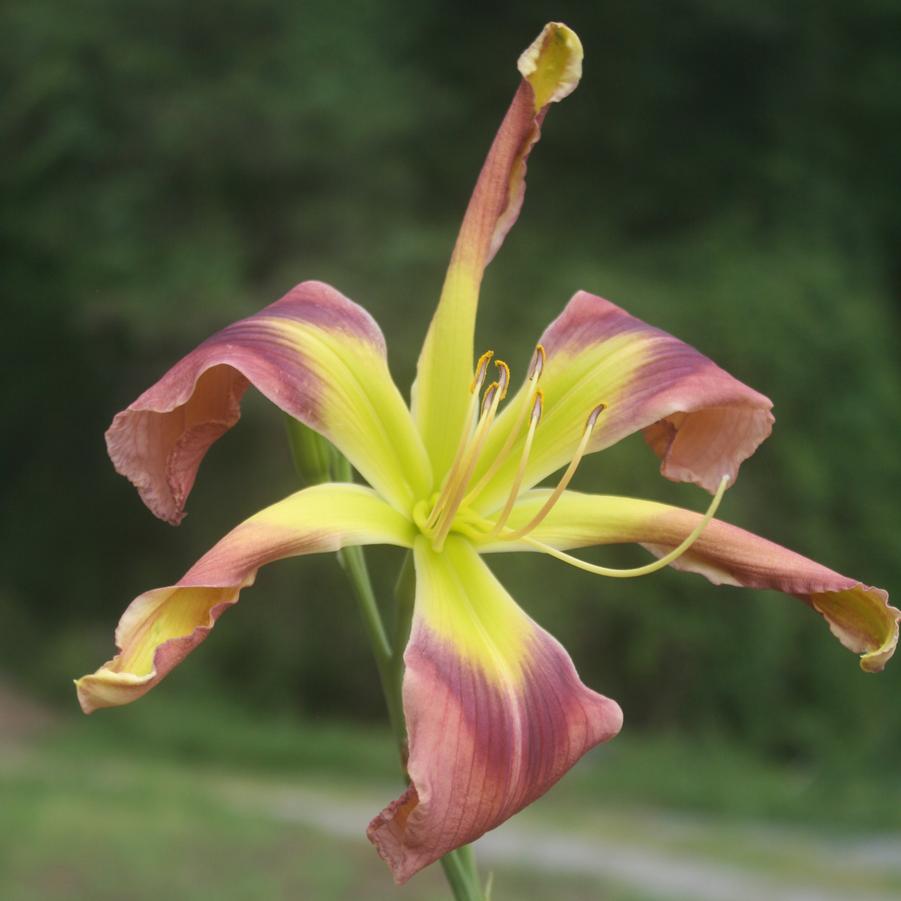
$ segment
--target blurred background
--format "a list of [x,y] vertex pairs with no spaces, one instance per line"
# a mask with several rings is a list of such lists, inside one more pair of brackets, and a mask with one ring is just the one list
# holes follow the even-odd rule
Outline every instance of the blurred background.
[[[577,288],[594,291],[689,342],[775,401],[776,429],[728,494],[720,515],[867,583],[900,590],[901,388],[901,157],[898,153],[901,9],[895,0],[793,4],[756,0],[516,2],[465,15],[459,3],[166,0],[31,1],[0,6],[1,253],[5,346],[0,524],[0,895],[6,899],[61,898],[447,898],[439,872],[423,874],[397,894],[362,830],[399,784],[375,673],[349,590],[333,557],[297,559],[269,568],[190,661],[138,705],[81,718],[70,682],[112,656],[114,623],[135,594],[173,581],[236,522],[297,488],[279,412],[249,393],[241,423],[209,452],[180,529],[157,522],[107,460],[102,435],[111,418],[200,340],[308,278],[325,279],[371,310],[387,335],[393,374],[406,392],[463,210],[486,150],[517,85],[516,58],[549,18],[576,28],[586,49],[585,76],[575,95],[551,111],[531,161],[525,210],[485,278],[478,337],[522,373],[535,339]],[[587,684],[619,700],[627,714],[623,737],[585,759],[547,798],[486,841],[480,853],[498,875],[494,898],[783,898],[877,898],[901,891],[901,666],[868,676],[804,605],[776,594],[713,588],[697,576],[667,572],[631,582],[607,582],[540,558],[493,559],[492,566],[525,608],[567,646]],[[705,508],[707,495],[665,482],[640,437],[585,462],[576,486]],[[379,549],[368,554],[378,590],[388,597],[401,556]],[[591,558],[627,566],[643,558],[628,548]]]

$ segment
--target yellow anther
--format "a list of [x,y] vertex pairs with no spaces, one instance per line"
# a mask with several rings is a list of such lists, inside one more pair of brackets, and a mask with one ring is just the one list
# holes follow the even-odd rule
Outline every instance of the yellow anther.
[[544,347],[539,342],[536,346],[528,371],[528,381],[536,381],[540,378],[545,366],[546,360],[546,352]]
[[[487,469],[483,473],[476,484],[469,492],[464,501],[466,505],[476,498],[506,462],[530,415],[534,408],[535,393],[538,389],[534,387],[527,391],[524,386],[513,402],[519,405],[519,409],[515,412],[515,422],[508,432],[502,446]],[[543,372],[546,356],[544,347],[538,343],[529,366],[526,382],[537,382]]]
[[[469,491],[464,500],[464,504],[469,504],[478,496],[507,460],[514,445],[522,430],[522,426],[526,419],[526,415],[517,415],[515,424],[508,433],[503,445],[488,467],[480,477],[474,487]],[[528,414],[528,407],[524,412]],[[524,400],[528,401],[527,395]]]
[[495,366],[499,369],[500,373],[498,377],[500,396],[500,401],[506,397],[510,382],[510,370],[508,364],[502,360],[499,359],[495,361]]
[[607,409],[607,404],[602,403],[595,407],[592,411],[588,418],[586,425],[586,431],[590,434],[593,430],[599,416]]
[[493,356],[494,351],[490,350],[482,354],[478,360],[474,376],[469,387],[469,391],[474,394],[478,392],[484,382],[489,364]]
[[[499,391],[500,387],[500,383],[494,380],[486,389],[482,399],[480,417],[480,421],[477,425],[477,430],[481,424],[481,419],[486,416],[490,407],[494,404],[495,398]],[[502,398],[498,397],[498,401]]]
[[[487,351],[479,357],[470,386],[471,397],[465,428],[461,435],[452,464],[445,476],[427,518],[419,511],[422,532],[430,536],[435,549],[440,550],[460,510],[464,510],[496,474],[522,439],[519,464],[504,511],[492,528],[499,531],[510,514],[524,479],[536,429],[543,415],[544,395],[537,385],[547,362],[544,346],[537,344],[530,362],[526,380],[515,400],[511,426],[502,445],[473,487],[469,486],[480,463],[480,458],[496,416],[500,402],[507,396],[511,382],[510,368],[504,360],[494,359],[493,351]],[[489,365],[493,359],[498,375],[478,397],[486,381]],[[591,413],[589,432],[602,409],[602,405]],[[564,477],[564,487],[570,477]]]
[[675,548],[655,561],[644,566],[625,569],[611,568],[589,563],[526,535],[522,540],[540,550],[577,568],[596,574],[616,578],[631,578],[646,575],[657,571],[672,563],[688,551],[699,538],[715,515],[729,482],[729,475],[724,475],[721,479],[717,490],[708,509],[700,521],[687,537]]

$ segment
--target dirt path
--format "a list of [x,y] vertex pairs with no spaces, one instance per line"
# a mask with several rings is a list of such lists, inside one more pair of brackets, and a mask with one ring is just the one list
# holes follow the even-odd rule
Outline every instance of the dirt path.
[[[619,840],[600,834],[551,829],[528,812],[478,841],[477,854],[487,867],[496,864],[598,878],[606,883],[617,883],[657,899],[689,899],[701,901],[897,901],[901,892],[873,888],[873,845],[835,844],[800,833],[751,827],[746,833],[750,857],[765,858],[768,846],[775,857],[788,857],[803,872],[773,872],[763,859],[756,867],[714,860],[699,851],[674,850],[672,844],[699,843],[703,836],[721,838],[717,824],[654,815],[653,823],[663,823],[670,847],[634,840]],[[336,798],[331,791],[295,787],[261,788],[244,783],[227,788],[229,801],[282,821],[301,823],[337,837],[360,840],[369,819],[387,798]],[[880,867],[901,881],[901,842],[895,838],[880,842]],[[797,854],[785,843],[788,836],[798,849]],[[742,834],[732,837],[741,845]]]

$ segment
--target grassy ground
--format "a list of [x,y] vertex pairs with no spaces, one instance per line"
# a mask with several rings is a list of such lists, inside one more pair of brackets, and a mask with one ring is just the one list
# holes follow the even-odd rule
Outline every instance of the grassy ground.
[[[440,871],[429,872],[397,895],[381,862],[364,841],[339,840],[300,825],[280,822],[237,808],[217,798],[207,787],[195,785],[188,772],[143,761],[116,766],[104,760],[97,772],[86,772],[84,761],[67,771],[47,766],[48,760],[38,757],[4,772],[1,833],[7,836],[0,851],[0,896],[9,901],[34,901],[38,899],[82,899],[94,901],[170,899],[353,899],[372,898],[447,899]],[[583,899],[599,897],[595,880],[545,878],[507,868],[499,874],[507,897]],[[638,896],[609,892],[601,897],[624,900]]]
[[[399,893],[363,836],[365,818],[359,824],[359,839],[331,835],[308,824],[270,815],[269,802],[302,787],[328,797],[388,801],[398,782],[390,739],[383,731],[341,724],[256,719],[231,709],[152,698],[134,708],[80,720],[49,721],[20,735],[7,726],[0,752],[0,897],[14,901],[41,899],[235,899],[447,899],[441,871],[425,872]],[[848,860],[846,840],[860,820],[859,804],[873,800],[884,825],[898,825],[899,787],[846,782],[836,791],[824,791],[823,779],[761,765],[729,749],[632,740],[592,756],[520,821],[528,827],[632,844],[659,852],[742,867],[782,878],[814,878],[837,889],[901,892],[901,861],[882,866]],[[526,862],[498,867],[496,899],[602,899],[628,901],[653,897],[591,876],[562,876],[532,870]],[[835,867],[823,855],[823,842],[836,842]],[[260,803],[234,804],[235,787]]]
[[[741,820],[756,819],[807,826],[826,833],[874,830],[901,830],[901,767],[873,767],[872,760],[861,766],[852,759],[853,741],[844,756],[826,758],[814,765],[774,764],[725,741],[636,735],[626,732],[590,754],[555,788],[552,796],[566,806],[581,807],[588,797],[598,803],[659,806]],[[388,730],[379,726],[329,721],[301,721],[288,717],[266,719],[206,697],[194,698],[173,691],[151,695],[132,707],[100,712],[89,718],[74,716],[65,720],[43,738],[41,747],[69,759],[87,754],[118,754],[293,776],[309,773],[330,776],[341,782],[392,783],[398,778],[397,756]]]
[[[267,816],[264,811],[231,803],[222,786],[235,786],[227,772],[144,756],[125,759],[92,756],[87,746],[77,758],[65,760],[57,753],[41,751],[6,753],[0,765],[0,896],[6,901],[31,901],[57,899],[93,901],[154,901],[161,897],[194,901],[242,899],[315,899],[319,901],[400,898],[445,901],[449,896],[441,871],[434,867],[399,892],[392,884],[386,868],[363,837],[366,819],[360,819],[358,840],[337,838],[309,827]],[[506,866],[496,873],[507,898],[552,898],[571,901],[602,897],[611,901],[638,901],[641,895],[602,886],[594,878],[561,878]],[[264,781],[255,787],[264,792],[268,787]]]

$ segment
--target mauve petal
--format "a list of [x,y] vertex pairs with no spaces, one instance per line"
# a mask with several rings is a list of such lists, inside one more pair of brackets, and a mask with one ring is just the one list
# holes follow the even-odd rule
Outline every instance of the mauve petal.
[[201,461],[211,445],[239,419],[241,398],[250,383],[285,412],[324,434],[339,447],[366,479],[397,507],[406,507],[431,483],[428,462],[408,410],[387,369],[384,339],[376,323],[366,311],[323,282],[305,282],[260,312],[224,328],[179,361],[161,379],[114,419],[105,437],[115,468],[135,485],[145,503],[157,516],[174,524],[183,519],[185,503]]
[[549,23],[520,57],[518,66],[522,79],[490,149],[469,202],[448,269],[441,295],[420,355],[412,400],[413,412],[433,464],[435,478],[439,483],[450,465],[465,418],[469,400],[468,387],[472,376],[474,331],[480,286],[484,271],[518,217],[524,200],[527,157],[540,137],[540,129],[551,102],[558,102],[574,90],[581,76],[582,48],[576,33],[560,23]]
[[451,535],[442,554],[435,554],[423,538],[416,541],[417,596],[413,628],[405,656],[404,707],[409,736],[409,789],[371,821],[368,834],[400,884],[454,848],[475,840],[542,795],[590,748],[617,735],[623,718],[619,705],[583,686],[567,653],[556,640],[525,615],[490,572],[469,543]]
[[346,484],[323,484],[298,492],[258,513],[231,531],[190,569],[176,585],[148,591],[134,600],[122,615],[116,631],[117,656],[95,672],[76,681],[79,700],[85,712],[132,702],[150,690],[207,637],[221,614],[238,601],[240,590],[253,584],[259,567],[279,559],[311,553],[332,552],[349,545],[378,543],[411,546],[413,530],[408,520],[389,506],[368,487]]
[[[840,574],[801,555],[735,526],[713,519],[686,554],[672,564],[676,568],[702,574],[715,584],[776,590],[801,599],[822,616],[842,645],[861,655],[861,667],[868,671],[880,671],[892,655],[898,642],[900,611],[890,605],[888,593]],[[530,537],[561,550],[585,546],[622,543],[640,543],[659,558],[681,543],[699,523],[702,514],[650,501],[567,491]],[[509,522],[512,528],[527,522],[542,505],[549,492],[535,489],[520,499]],[[479,548],[481,552],[524,550],[537,550],[525,541],[487,544]]]
[[[544,394],[543,417],[536,433],[524,484],[533,485],[569,462],[582,436],[590,412],[601,402],[607,405],[596,426],[587,451],[603,450],[636,431],[643,431],[650,446],[661,459],[661,472],[670,479],[695,483],[714,493],[724,473],[734,481],[740,465],[772,431],[771,401],[729,375],[701,353],[662,330],[651,327],[609,301],[580,290],[540,338],[547,357],[540,383]],[[502,504],[519,459],[520,438],[516,449],[479,498],[479,507],[487,511]],[[495,424],[483,455],[482,471],[503,443],[520,406],[514,398]]]

